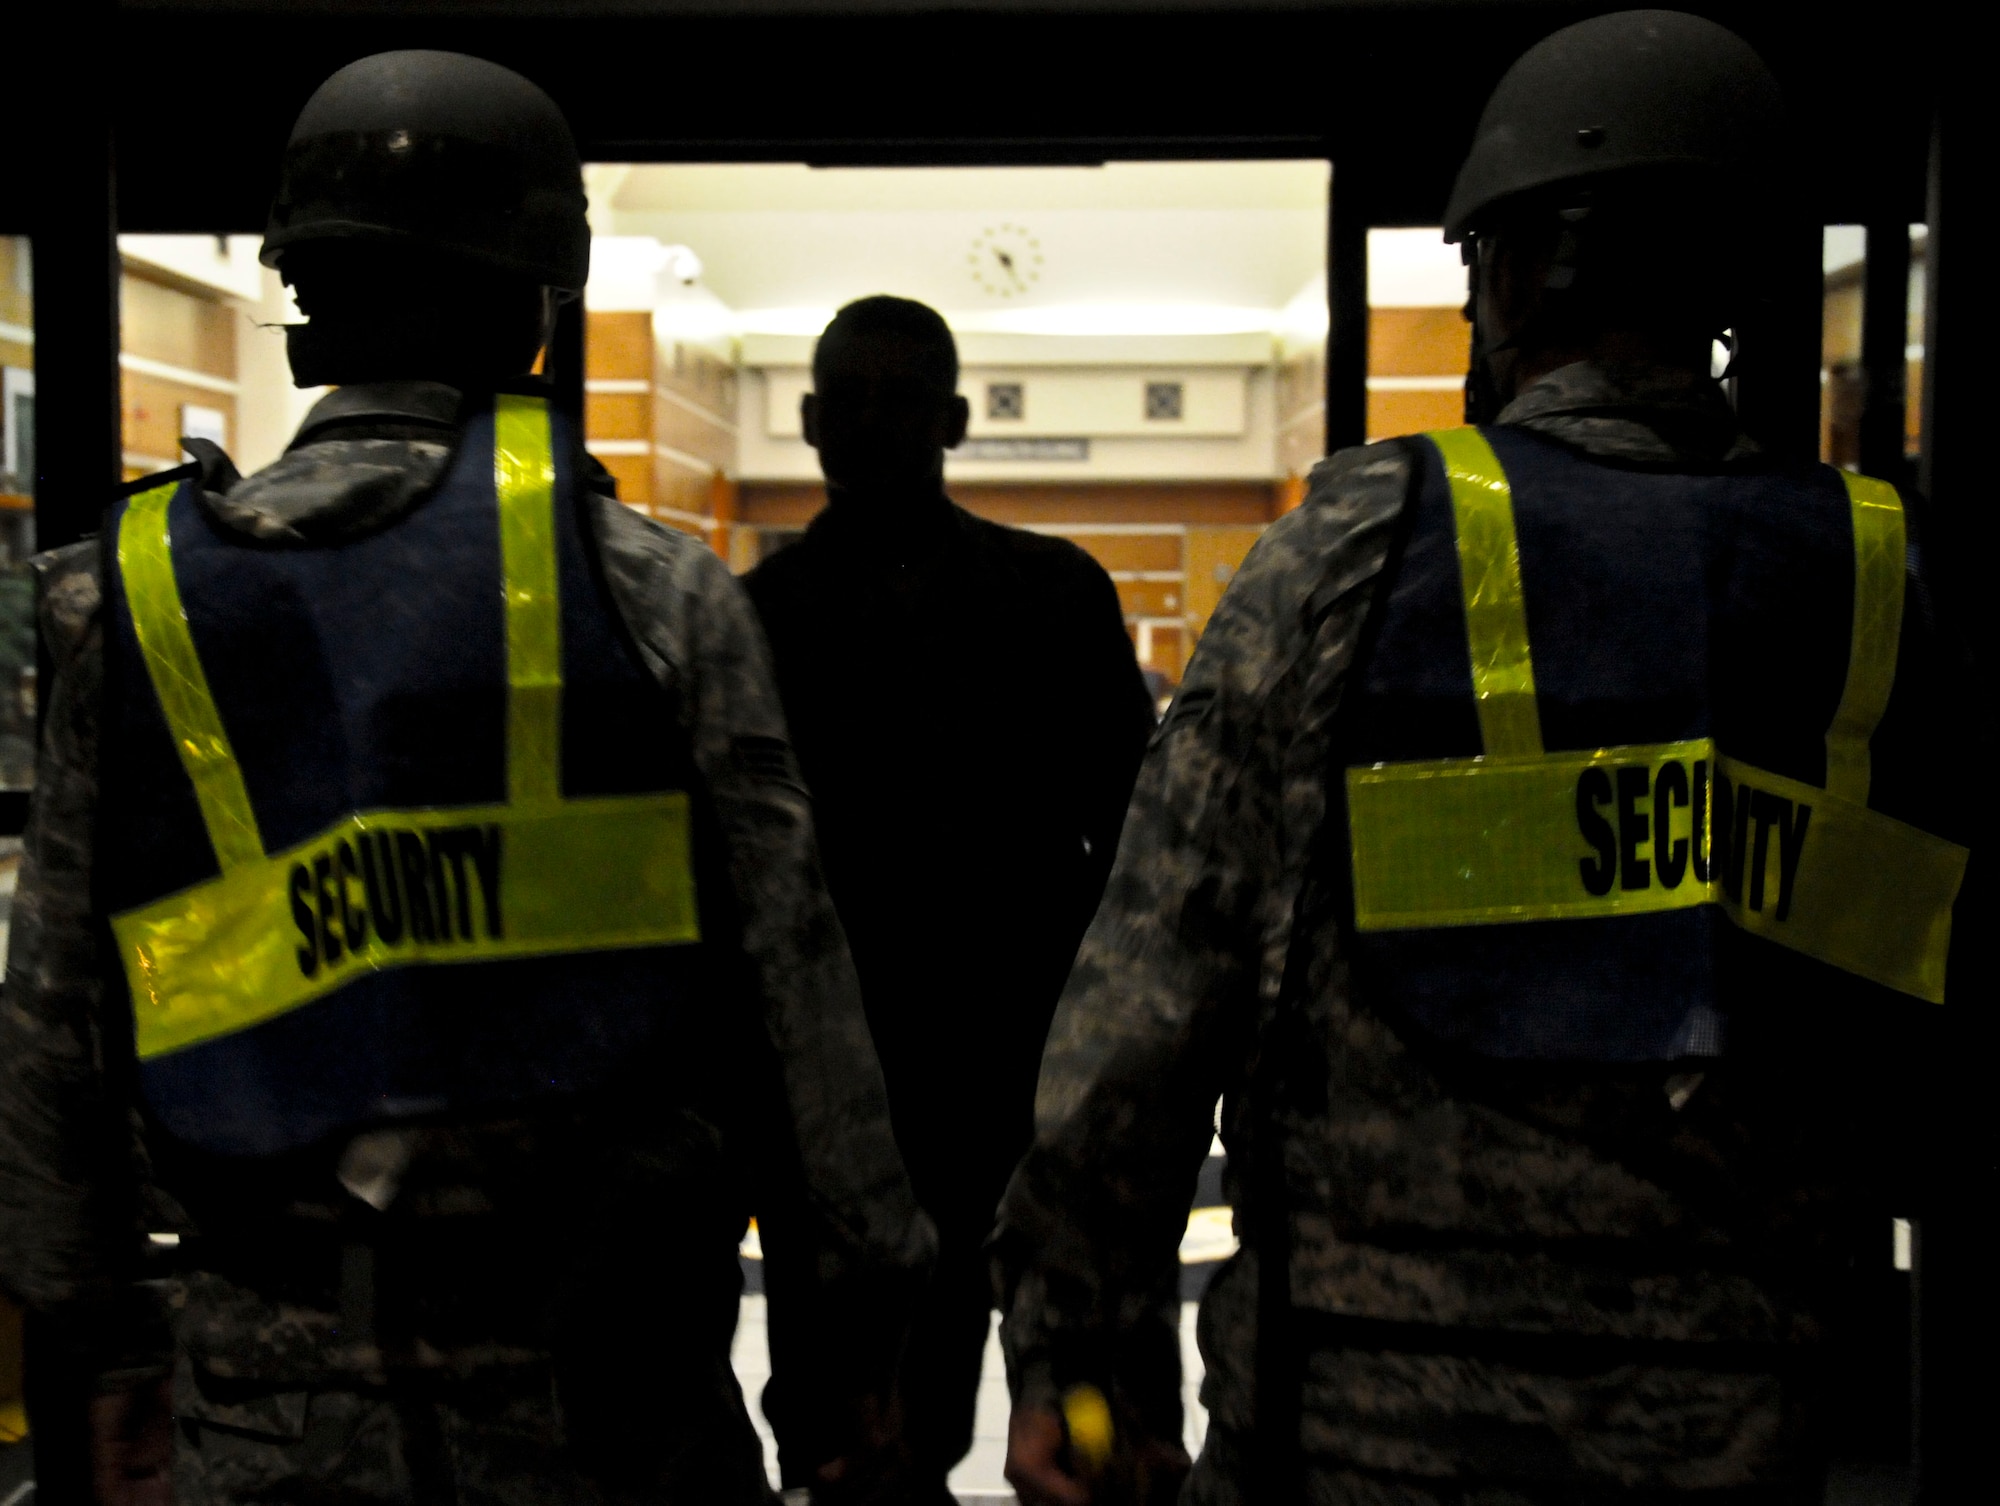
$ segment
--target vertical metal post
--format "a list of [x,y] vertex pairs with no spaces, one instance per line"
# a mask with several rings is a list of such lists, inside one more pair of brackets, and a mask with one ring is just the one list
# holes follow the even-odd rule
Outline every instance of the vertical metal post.
[[1350,161],[1335,167],[1330,200],[1328,246],[1329,333],[1325,369],[1326,397],[1326,453],[1367,442],[1368,310],[1368,197],[1363,173]]
[[[1924,350],[1921,393],[1922,421],[1919,485],[1926,494],[1937,498],[1940,481],[1953,459],[1953,446],[1962,439],[1954,430],[1958,411],[1941,412],[1941,402],[1952,394],[1949,384],[1940,385],[1939,373],[1959,353],[1950,347],[1956,331],[1943,328],[1946,280],[1941,274],[1945,241],[1942,220],[1946,150],[1945,111],[1941,108],[1934,119],[1927,170],[1925,271]],[[1960,309],[1951,306],[1955,324],[1960,319]]]
[[1905,452],[1910,244],[1907,224],[1885,220],[1867,225],[1861,356],[1865,382],[1860,427],[1859,461],[1862,472],[1901,484],[1905,477]]
[[1822,226],[1801,216],[1776,232],[1762,294],[1737,332],[1740,350],[1735,378],[1738,414],[1745,430],[1776,458],[1802,464],[1818,454],[1824,287]]
[[[1942,1120],[1915,1252],[1917,1339],[1916,1453],[1922,1506],[1959,1502],[1991,1466],[1991,1421],[2000,1402],[1991,1358],[2000,1330],[1985,1221],[1996,1195],[1996,1139],[1985,1082],[2000,1041],[1989,1006],[1994,984],[1990,929],[1995,890],[1989,868],[1994,818],[1984,802],[1974,802],[1973,862],[1957,910],[1954,957],[1935,1079]],[[1988,604],[1990,365],[1999,330],[1978,262],[1958,255],[1981,250],[1979,220],[1993,146],[1991,109],[1971,93],[1984,79],[1970,70],[1940,70],[1946,87],[1933,129],[1928,187],[1921,486],[1928,496],[1926,554],[1941,612],[1967,651],[1962,704],[1986,747],[1995,739],[1995,617]],[[1977,45],[1969,35],[1959,35],[1961,50]]]
[[[36,393],[34,513],[38,547],[45,549],[73,542],[94,529],[122,474],[119,283],[112,94],[116,70],[105,65],[44,80],[30,118],[36,146],[22,160],[32,164],[28,220],[33,274]],[[86,1421],[95,1376],[84,1373],[49,1315],[30,1312],[24,1324],[24,1388],[34,1455],[37,1500],[61,1506],[93,1500]],[[116,6],[109,0],[78,0],[41,17],[43,58],[116,58]]]
[[554,400],[557,407],[568,414],[581,436],[584,415],[586,380],[586,315],[583,300],[579,297],[559,305],[548,352],[547,369],[554,388]]
[[[119,266],[111,99],[80,77],[44,95],[47,111],[59,118],[38,121],[38,159],[42,181],[32,206],[36,396],[36,528],[40,549],[67,544],[94,530],[122,475]],[[101,53],[114,20],[112,4],[98,1],[73,8],[61,30],[73,38],[51,56]]]

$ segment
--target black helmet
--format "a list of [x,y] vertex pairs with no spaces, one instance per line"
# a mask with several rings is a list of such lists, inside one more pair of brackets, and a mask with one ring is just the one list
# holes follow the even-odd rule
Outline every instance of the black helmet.
[[1558,30],[1522,55],[1504,75],[1487,103],[1445,211],[1445,239],[1462,240],[1496,203],[1529,191],[1641,173],[1699,180],[1718,191],[1747,196],[1760,182],[1770,185],[1781,161],[1786,131],[1784,105],[1777,82],[1754,50],[1737,35],[1710,21],[1673,10],[1633,10],[1595,18]]
[[410,50],[375,54],[338,70],[315,91],[298,118],[287,146],[264,240],[261,260],[276,268],[291,247],[340,240],[404,241],[444,250],[557,289],[580,292],[588,276],[590,240],[579,156],[570,129],[556,104],[530,80],[489,61],[444,51]]

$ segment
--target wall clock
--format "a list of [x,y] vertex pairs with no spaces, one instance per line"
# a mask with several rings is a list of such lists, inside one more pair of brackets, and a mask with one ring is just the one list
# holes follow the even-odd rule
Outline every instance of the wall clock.
[[987,228],[974,239],[967,255],[968,268],[975,284],[991,295],[1007,298],[1027,293],[1040,278],[1044,258],[1037,238],[1024,227],[1010,222],[1002,222]]

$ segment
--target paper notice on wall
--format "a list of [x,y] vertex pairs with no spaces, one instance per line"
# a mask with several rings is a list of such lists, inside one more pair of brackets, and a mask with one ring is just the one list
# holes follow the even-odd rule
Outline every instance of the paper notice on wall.
[[184,439],[200,439],[209,441],[226,450],[228,446],[228,416],[224,410],[186,402],[180,406],[180,432]]

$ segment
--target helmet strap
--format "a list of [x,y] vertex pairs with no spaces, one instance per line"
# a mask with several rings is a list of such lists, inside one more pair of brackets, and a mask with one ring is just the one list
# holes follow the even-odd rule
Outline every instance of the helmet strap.
[[1460,247],[1467,270],[1468,292],[1465,314],[1472,326],[1471,357],[1465,384],[1465,422],[1471,426],[1494,422],[1501,407],[1497,381],[1492,370],[1491,357],[1498,348],[1485,328],[1480,294],[1477,240],[1469,237]]
[[1493,357],[1517,347],[1528,325],[1503,338],[1495,334],[1490,326],[1491,312],[1480,289],[1481,240],[1470,235],[1462,245],[1462,255],[1467,268],[1468,284],[1466,315],[1472,326],[1471,359],[1466,381],[1466,423],[1475,425],[1494,422],[1507,400],[1494,366]]

